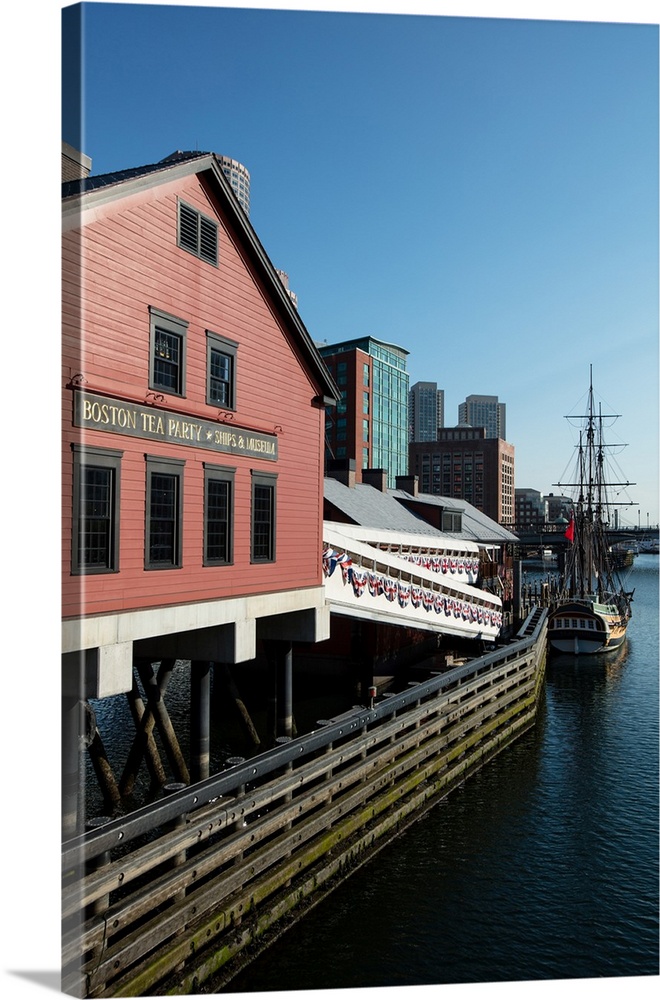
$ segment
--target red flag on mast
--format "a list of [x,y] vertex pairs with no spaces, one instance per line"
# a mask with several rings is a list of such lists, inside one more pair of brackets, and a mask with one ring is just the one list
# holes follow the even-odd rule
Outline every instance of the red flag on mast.
[[574,516],[572,515],[568,526],[565,532],[565,536],[572,544],[574,541],[574,533],[575,525]]

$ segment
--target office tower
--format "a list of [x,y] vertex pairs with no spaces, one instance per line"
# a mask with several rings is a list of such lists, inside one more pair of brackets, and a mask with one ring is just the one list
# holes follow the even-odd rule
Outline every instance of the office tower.
[[487,438],[500,438],[506,441],[506,404],[498,403],[498,396],[482,395],[469,395],[464,402],[458,405],[458,424],[485,428]]
[[515,488],[515,523],[517,527],[527,527],[531,525],[544,524],[549,520],[548,513],[548,501],[541,492],[531,488]]
[[247,216],[249,217],[250,213],[250,175],[246,167],[238,161],[232,158],[223,155],[217,154],[226,177],[229,181],[234,192]]
[[409,394],[409,419],[410,429],[409,440],[414,441],[427,441],[436,440],[438,429],[444,425],[444,390],[438,390],[437,383],[420,381],[413,385]]
[[444,422],[445,390],[444,389],[437,389],[436,406],[437,429],[444,428]]
[[[250,174],[246,167],[241,163],[230,157],[217,154],[223,171],[248,218],[250,214]],[[289,288],[289,276],[284,270],[276,269],[278,275],[288,295],[296,309],[298,308],[298,301],[296,293]]]
[[342,395],[335,412],[328,411],[326,418],[326,458],[330,460],[354,459],[359,482],[361,469],[379,468],[387,471],[388,486],[395,488],[397,475],[406,475],[408,471],[408,412],[409,378],[406,368],[407,350],[368,336],[331,345],[323,344],[317,345]]
[[92,166],[92,160],[84,154],[75,149],[66,142],[62,141],[61,146],[62,183],[88,177],[90,175]]
[[458,426],[453,428],[439,428],[437,442],[410,442],[409,447],[409,473],[418,476],[420,493],[428,493],[465,500],[499,524],[512,524],[515,516],[515,447],[502,439],[488,438],[483,427]]
[[298,301],[296,293],[289,288],[289,277],[287,273],[279,269],[275,270],[289,297],[296,309],[298,308]]

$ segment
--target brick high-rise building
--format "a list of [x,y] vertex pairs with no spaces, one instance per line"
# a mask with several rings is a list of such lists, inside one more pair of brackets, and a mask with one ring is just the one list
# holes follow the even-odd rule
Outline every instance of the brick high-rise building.
[[419,489],[421,493],[434,494],[466,500],[499,524],[513,524],[515,514],[515,447],[500,438],[488,438],[483,427],[458,426],[453,428],[440,428],[437,442],[410,442],[409,447],[409,473],[419,477]]

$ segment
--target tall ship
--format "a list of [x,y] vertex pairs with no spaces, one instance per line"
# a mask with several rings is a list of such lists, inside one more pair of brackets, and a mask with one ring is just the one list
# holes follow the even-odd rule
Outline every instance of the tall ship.
[[[548,636],[551,648],[561,653],[579,655],[598,654],[619,649],[625,641],[631,614],[632,591],[626,591],[620,567],[607,536],[615,507],[622,504],[613,501],[611,491],[635,484],[608,481],[608,446],[603,437],[604,420],[615,420],[619,415],[602,413],[600,403],[597,410],[594,398],[592,371],[591,366],[587,410],[581,422],[576,471],[573,483],[557,483],[574,501],[566,536],[567,540],[560,595],[548,618]],[[614,516],[615,527],[619,516]]]

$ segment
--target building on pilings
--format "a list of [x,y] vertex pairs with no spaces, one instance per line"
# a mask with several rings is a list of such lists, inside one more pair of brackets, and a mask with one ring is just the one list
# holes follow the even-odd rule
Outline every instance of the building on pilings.
[[74,775],[77,702],[131,691],[134,662],[176,657],[196,663],[242,664],[254,658],[259,642],[320,641],[330,629],[321,571],[324,425],[326,406],[334,406],[340,396],[309,333],[243,209],[238,205],[217,154],[195,152],[105,175],[86,174],[63,184],[62,596],[65,739]]

